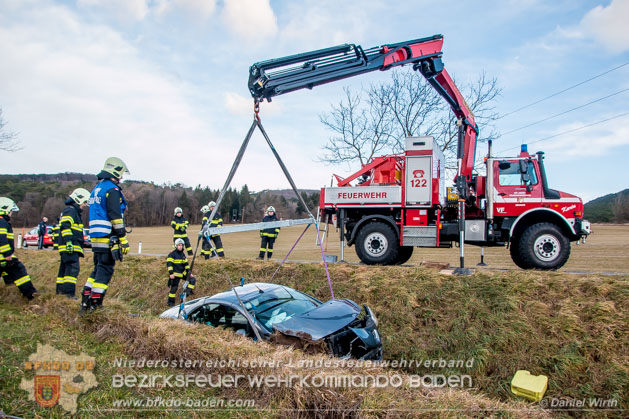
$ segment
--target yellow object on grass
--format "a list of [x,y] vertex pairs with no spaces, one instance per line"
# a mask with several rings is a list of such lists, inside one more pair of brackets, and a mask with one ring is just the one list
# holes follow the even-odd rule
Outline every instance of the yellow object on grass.
[[517,370],[511,382],[511,390],[515,395],[523,397],[533,401],[539,401],[543,398],[548,386],[548,377],[541,375],[532,375],[528,370]]

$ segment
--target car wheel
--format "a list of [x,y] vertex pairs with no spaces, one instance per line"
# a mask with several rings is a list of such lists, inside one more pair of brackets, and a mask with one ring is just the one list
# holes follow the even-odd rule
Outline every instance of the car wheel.
[[371,222],[361,227],[355,243],[357,255],[363,263],[371,265],[376,264],[391,265],[395,263],[398,257],[399,244],[396,232],[387,224],[379,222]]
[[414,247],[415,246],[401,246],[399,247],[398,256],[396,262],[398,265],[406,263],[411,257],[413,253]]
[[555,224],[549,223],[537,223],[527,228],[519,239],[518,248],[518,252],[519,258],[525,266],[536,269],[547,270],[555,270],[561,268],[568,260],[570,253],[570,243],[568,239]]

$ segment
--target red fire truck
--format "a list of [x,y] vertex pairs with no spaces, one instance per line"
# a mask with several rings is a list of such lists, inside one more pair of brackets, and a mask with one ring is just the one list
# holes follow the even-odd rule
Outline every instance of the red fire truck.
[[545,173],[543,151],[531,156],[524,145],[518,157],[493,157],[490,143],[485,163],[486,175],[474,173],[476,141],[479,130],[463,97],[444,67],[441,59],[443,38],[440,34],[431,37],[366,49],[352,43],[257,63],[250,67],[249,88],[256,103],[272,97],[377,70],[387,70],[397,66],[412,65],[413,70],[419,71],[448,103],[458,119],[457,172],[452,187],[446,187],[446,174],[443,153],[432,137],[407,138],[405,152],[401,154],[377,157],[346,179],[337,176],[337,186],[321,188],[320,211],[325,220],[335,215],[341,231],[341,240],[355,246],[358,257],[366,264],[399,264],[408,261],[415,247],[451,247],[453,243],[461,244],[461,268],[464,268],[462,243],[483,246],[509,246],[513,261],[523,269],[559,269],[569,258],[571,242],[585,239],[591,231],[589,222],[583,219],[583,204],[580,197],[550,189]]

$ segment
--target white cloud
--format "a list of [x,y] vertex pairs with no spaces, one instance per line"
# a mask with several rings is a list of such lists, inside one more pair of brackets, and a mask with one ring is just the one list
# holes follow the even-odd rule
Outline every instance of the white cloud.
[[[246,97],[234,92],[227,92],[224,94],[226,110],[235,115],[253,115],[253,99],[250,97]],[[260,104],[261,110],[265,113],[263,114],[271,116],[281,113],[281,108],[275,101],[270,103],[266,102]]]
[[274,36],[278,32],[277,19],[271,6],[269,0],[225,0],[224,6],[221,15],[222,20],[227,28],[241,38],[251,40],[260,40]]
[[216,8],[216,0],[157,0],[152,6],[152,11],[158,16],[165,15],[180,10],[188,14],[196,17],[202,20],[205,20],[209,18],[213,15]]
[[[18,132],[24,149],[16,153],[11,161],[1,163],[3,172],[95,172],[109,155],[118,155],[129,165],[133,179],[149,179],[160,183],[169,179],[185,180],[185,175],[195,178],[194,169],[187,169],[185,174],[173,164],[174,158],[181,160],[183,153],[192,153],[185,161],[197,170],[196,177],[203,178],[200,156],[190,152],[212,145],[216,138],[188,100],[189,86],[165,76],[162,69],[142,59],[139,51],[116,32],[105,26],[84,23],[66,7],[43,7],[21,9],[20,20],[0,15],[0,49],[4,64],[0,68],[0,95],[3,99],[2,106],[13,130]],[[212,147],[220,152],[225,150],[220,143]]]
[[[578,159],[582,159],[585,155],[589,157],[608,155],[613,152],[616,148],[629,145],[629,127],[626,122],[629,120],[629,116],[625,116],[616,120],[607,122],[599,127],[588,128],[570,133],[541,142],[535,148],[543,147],[555,160]],[[583,123],[577,123],[565,124],[558,127],[549,134],[565,132],[583,127]],[[595,120],[602,120],[612,117],[616,115],[609,115],[605,116],[598,116]]]
[[122,20],[143,20],[149,12],[149,0],[77,0],[77,3],[80,7],[101,9],[116,16],[118,18]]
[[611,52],[619,53],[629,50],[629,33],[627,27],[629,23],[629,1],[625,0],[614,0],[607,6],[598,6],[591,10],[586,14],[581,22],[580,28],[587,34],[595,39]]

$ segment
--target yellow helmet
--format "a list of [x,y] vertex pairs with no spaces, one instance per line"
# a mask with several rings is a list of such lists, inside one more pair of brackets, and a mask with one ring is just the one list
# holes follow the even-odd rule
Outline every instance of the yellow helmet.
[[89,200],[90,194],[90,192],[83,188],[77,188],[68,196],[72,199],[77,203],[75,204],[81,205],[85,203]]
[[126,165],[120,158],[114,157],[109,157],[105,162],[104,166],[103,171],[108,173],[118,179],[122,178],[123,173],[130,173]]
[[9,213],[10,212],[15,212],[19,211],[19,209],[13,200],[7,197],[0,197],[0,215],[4,215]]

